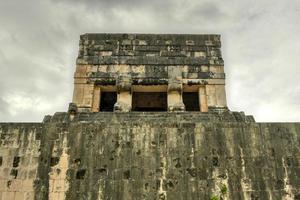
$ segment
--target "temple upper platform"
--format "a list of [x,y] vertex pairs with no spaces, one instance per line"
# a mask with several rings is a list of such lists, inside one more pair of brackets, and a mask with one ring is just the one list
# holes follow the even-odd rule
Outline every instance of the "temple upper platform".
[[85,34],[80,36],[79,52],[76,64],[75,81],[73,103],[77,108],[79,112],[104,112],[114,111],[119,112],[142,111],[157,111],[180,112],[189,111],[208,112],[218,110],[227,110],[226,96],[225,91],[225,81],[224,64],[221,53],[221,46],[220,35],[161,34]]

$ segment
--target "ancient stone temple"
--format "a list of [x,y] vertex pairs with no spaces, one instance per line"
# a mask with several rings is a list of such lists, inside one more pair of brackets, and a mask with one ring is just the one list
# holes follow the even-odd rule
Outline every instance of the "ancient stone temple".
[[57,112],[53,116],[47,115],[41,123],[0,123],[0,200],[28,200],[33,199],[72,200],[76,199],[89,200],[151,200],[232,200],[300,200],[300,123],[257,123],[252,116],[248,116],[241,112],[234,112],[229,109],[226,102],[224,64],[221,54],[220,35],[133,34],[85,34],[80,37],[79,51],[74,79],[74,91],[73,100],[66,112]]
[[225,78],[223,61],[220,50],[221,44],[219,35],[176,35],[116,34],[86,34],[81,36],[80,43],[80,48],[75,76],[74,98],[73,101],[78,107],[78,111],[89,111],[93,112],[110,111],[120,111],[124,112],[135,111],[198,111],[205,112],[216,109],[227,109],[225,93]]

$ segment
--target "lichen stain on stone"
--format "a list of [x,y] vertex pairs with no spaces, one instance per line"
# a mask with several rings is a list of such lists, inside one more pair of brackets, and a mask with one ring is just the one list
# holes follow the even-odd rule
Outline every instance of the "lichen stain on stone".
[[284,192],[283,200],[294,200],[295,198],[293,191],[294,191],[294,188],[290,185],[289,180],[288,171],[288,167],[285,159],[283,157],[282,159],[282,163],[284,170],[284,178],[283,176],[284,184],[284,189],[283,189],[285,193]]
[[[251,180],[249,177],[247,177],[245,162],[245,158],[244,160],[245,154],[244,156],[243,150],[240,146],[239,148],[240,152],[241,166],[241,183],[242,191],[252,191]],[[246,192],[244,192],[243,195],[244,195],[244,199],[250,199],[250,198]]]
[[[47,124],[39,124],[44,135],[38,136],[41,140],[36,140],[37,130],[26,124],[28,132],[21,129],[10,132],[9,126],[20,126],[16,124],[0,124],[2,128],[0,152],[7,152],[2,155],[1,173],[8,175],[4,179],[10,190],[14,187],[28,165],[40,169],[24,179],[23,185],[32,190],[34,181],[38,189],[31,194],[36,194],[40,197],[45,193],[53,199],[61,198],[66,199],[105,199],[109,198],[118,199],[124,196],[129,199],[135,196],[142,199],[173,199],[177,197],[188,199],[193,199],[193,194],[208,200],[213,194],[218,195],[227,188],[223,199],[253,199],[257,198],[294,200],[299,195],[297,177],[291,175],[296,173],[298,158],[299,124],[290,125],[280,124],[260,124],[261,128],[256,124],[251,124],[223,122],[212,123],[203,121],[197,122],[195,117],[186,117],[179,121],[180,113],[173,118],[168,113],[162,114],[153,113],[147,115],[131,114],[130,123],[128,116],[110,113],[96,123],[82,122]],[[11,142],[20,145],[18,155],[14,145],[10,149],[4,140],[16,140]],[[9,173],[13,170],[19,170],[15,180]],[[282,148],[291,138],[293,142],[286,149]],[[85,171],[83,176],[75,177],[80,170]],[[18,165],[13,163],[15,157],[20,157]],[[270,168],[275,165],[281,166],[282,171],[278,168]],[[279,134],[276,127],[282,127]],[[267,138],[262,143],[261,137]],[[278,191],[283,190],[282,196]],[[250,152],[253,147],[256,151]],[[252,136],[246,134],[257,134]],[[276,175],[276,180],[272,179]]]

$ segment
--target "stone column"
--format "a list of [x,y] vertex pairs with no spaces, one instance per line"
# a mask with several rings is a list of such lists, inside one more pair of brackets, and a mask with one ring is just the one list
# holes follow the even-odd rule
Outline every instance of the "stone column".
[[199,102],[200,106],[199,104],[200,110],[202,112],[208,112],[207,97],[206,93],[206,89],[205,86],[200,86],[199,89]]
[[74,87],[73,100],[72,102],[76,104],[79,112],[89,112],[92,110],[92,106],[94,89],[94,83],[90,82],[89,83],[88,73],[91,71],[96,70],[94,66],[88,65],[77,65],[76,67],[76,71],[74,75]]
[[132,95],[131,91],[132,87],[132,80],[130,76],[124,75],[120,75],[117,79],[116,83],[117,91],[117,101],[114,106],[114,111],[119,112],[127,112],[131,111],[132,105]]
[[216,84],[214,85],[206,85],[207,103],[209,110],[227,110],[226,96],[225,93],[225,85],[222,85]]
[[168,111],[172,112],[185,111],[185,107],[183,103],[182,96],[182,79],[169,79],[168,88]]
[[227,102],[226,98],[225,85],[217,85],[215,86],[216,90],[216,94],[217,104],[218,107],[222,107],[227,109]]
[[92,107],[93,97],[94,88],[94,84],[75,84],[74,88],[73,99],[73,103],[75,103],[77,105],[79,113],[80,112],[90,112]]
[[101,94],[101,90],[100,86],[95,86],[94,89],[93,97],[92,112],[99,112],[100,110],[100,104]]
[[215,85],[206,85],[207,102],[207,104],[209,108],[209,109],[216,108],[217,103],[216,100],[216,94]]
[[182,76],[183,66],[168,66],[168,111],[172,111],[170,112],[177,111],[184,111],[185,109],[185,107],[183,103],[182,94]]

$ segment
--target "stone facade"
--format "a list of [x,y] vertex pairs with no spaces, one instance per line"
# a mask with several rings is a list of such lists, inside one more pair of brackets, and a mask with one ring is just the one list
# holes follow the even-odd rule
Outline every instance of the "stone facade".
[[88,200],[154,200],[293,200],[300,200],[300,123],[256,123],[253,117],[240,112],[230,111],[226,105],[223,64],[220,52],[220,37],[216,35],[176,35],[86,34],[81,36],[80,48],[75,76],[74,98],[67,112],[58,112],[51,116],[45,116],[43,123],[0,123],[0,200],[73,200],[77,199]]
[[184,93],[195,93],[197,100],[193,103],[200,104],[192,110],[195,111],[208,112],[209,110],[222,109],[227,109],[225,90],[225,84],[224,63],[220,51],[221,44],[219,35],[179,35],[163,34],[159,35],[149,34],[85,34],[80,37],[80,47],[75,75],[75,83],[73,101],[77,106],[79,111],[88,111],[97,112],[101,111],[101,94],[104,92],[115,92],[117,96],[113,111],[128,112],[135,109],[132,104],[133,103],[134,93],[145,92],[158,92],[167,94],[167,111],[185,111]]

